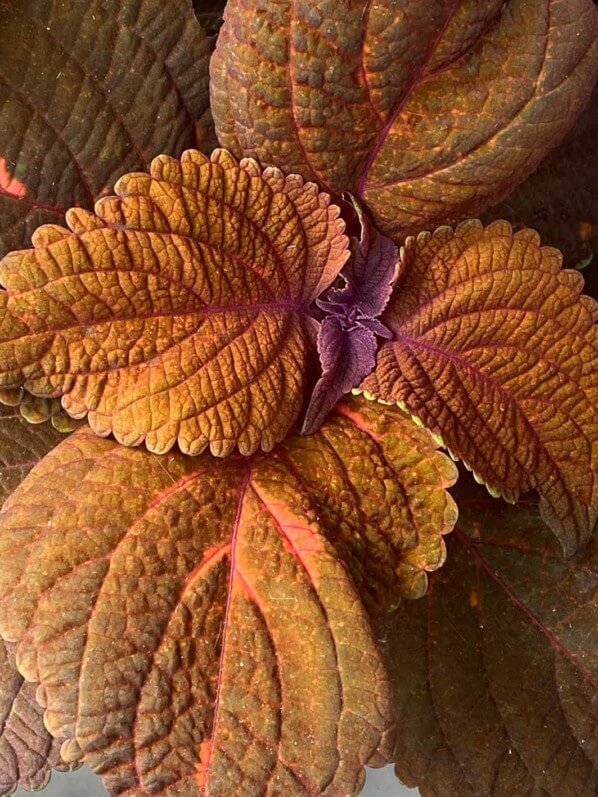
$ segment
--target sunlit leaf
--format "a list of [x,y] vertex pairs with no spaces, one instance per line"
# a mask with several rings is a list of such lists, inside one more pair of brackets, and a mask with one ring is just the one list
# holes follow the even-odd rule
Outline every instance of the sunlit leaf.
[[595,323],[598,307],[592,298],[580,295],[584,280],[578,271],[560,269],[561,255],[556,249],[541,247],[538,235],[527,229],[514,234],[508,222],[496,222],[484,229],[478,221],[468,221],[453,230],[448,227],[407,240],[403,254],[402,275],[382,320],[394,333],[394,340],[381,346],[375,371],[361,385],[376,397],[403,405],[440,439],[455,457],[461,458],[492,491],[511,501],[532,488],[539,490],[543,517],[555,530],[568,554],[587,541],[598,512],[598,427],[596,423],[598,408],[598,331]]
[[491,209],[487,215],[488,219],[508,219],[514,224],[537,229],[545,243],[556,246],[563,252],[566,265],[570,267],[583,266],[586,282],[593,277],[593,282],[598,285],[598,175],[598,83],[587,108],[561,145],[543,163],[506,201]]
[[15,667],[15,645],[0,641],[0,794],[11,794],[18,786],[28,790],[41,789],[47,782],[53,768],[65,771],[69,767],[60,760],[60,741],[53,739],[44,726],[43,721],[44,709],[36,702],[36,685],[25,682]]
[[229,0],[211,69],[212,108],[220,143],[237,154],[249,155],[316,180],[330,192],[350,191],[367,203],[382,230],[398,238],[425,228],[475,215],[502,198],[536,168],[548,151],[561,140],[589,98],[598,66],[598,10],[591,0],[435,0],[354,0],[344,3],[316,0]]
[[396,685],[399,733],[396,772],[405,783],[419,787],[422,797],[463,797],[533,795],[545,797],[592,797],[598,792],[598,745],[596,705],[598,666],[595,641],[598,619],[596,537],[590,549],[572,559],[563,560],[557,542],[540,519],[535,503],[526,500],[516,507],[507,507],[478,488],[461,480],[455,496],[460,506],[459,528],[449,537],[447,565],[434,577],[428,594],[420,601],[401,604],[387,631],[388,661]]
[[456,519],[455,505],[444,489],[457,477],[453,463],[435,450],[431,438],[401,413],[352,400],[341,406],[316,435],[292,437],[270,454],[222,459],[173,453],[160,457],[96,437],[86,428],[75,432],[41,462],[6,503],[0,522],[0,624],[7,639],[20,640],[19,667],[28,680],[38,681],[47,707],[45,722],[54,735],[73,737],[87,763],[103,774],[112,793],[209,795],[351,795],[363,784],[363,763],[382,764],[393,754],[393,719],[388,679],[356,587],[378,598],[399,600],[399,588],[411,595],[425,589],[426,569],[436,569],[444,559],[443,533],[450,531]]
[[335,279],[349,253],[338,209],[314,185],[271,168],[262,173],[253,160],[239,164],[221,149],[210,160],[196,151],[186,151],[180,162],[163,155],[153,160],[151,174],[135,173],[119,179],[115,196],[98,201],[95,214],[75,209],[66,214],[70,230],[51,224],[36,230],[33,249],[8,254],[0,264],[0,279],[7,289],[0,297],[4,317],[0,331],[0,385],[8,389],[23,385],[33,394],[48,397],[63,395],[62,405],[73,418],[88,415],[91,427],[101,436],[113,432],[119,442],[134,446],[144,441],[151,451],[163,453],[177,441],[184,452],[197,454],[209,445],[213,454],[226,455],[237,445],[242,453],[271,449],[287,432],[301,409],[308,355],[316,324],[307,313],[310,302]]
[[125,171],[146,168],[152,157],[161,152],[178,155],[183,149],[197,145],[195,127],[208,108],[208,62],[211,44],[195,18],[190,0],[0,0],[3,45],[0,54],[0,253],[29,244],[32,232],[43,222],[62,223],[65,211],[75,204],[91,209],[96,199],[111,190],[116,179]]

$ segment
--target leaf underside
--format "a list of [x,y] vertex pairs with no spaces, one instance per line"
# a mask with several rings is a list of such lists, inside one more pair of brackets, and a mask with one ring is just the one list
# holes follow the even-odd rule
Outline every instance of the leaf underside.
[[542,516],[554,529],[568,554],[588,540],[598,511],[598,428],[596,421],[598,406],[598,332],[595,324],[598,306],[592,298],[580,295],[584,280],[578,271],[560,269],[562,257],[557,250],[540,246],[539,235],[528,229],[514,234],[508,222],[496,222],[484,229],[478,221],[468,221],[453,229],[446,227],[407,240],[403,254],[402,277],[381,320],[396,336],[379,349],[376,369],[360,386],[368,395],[404,406],[441,440],[454,456],[464,461],[493,493],[512,501],[532,488],[540,492]]
[[55,735],[72,737],[84,760],[104,775],[111,793],[141,794],[350,795],[363,784],[363,764],[382,765],[393,753],[393,721],[388,680],[355,583],[396,604],[398,585],[409,595],[425,590],[426,574],[444,561],[443,533],[450,531],[456,519],[455,505],[444,489],[457,477],[453,463],[435,450],[432,438],[396,409],[389,412],[355,399],[342,405],[316,435],[291,437],[271,454],[217,460],[172,453],[161,457],[96,437],[87,427],[74,433],[43,460],[6,503],[0,521],[0,626],[7,639],[20,640],[18,666],[27,679],[39,682],[47,726]]
[[124,445],[144,444],[157,454],[169,450],[177,440],[183,452],[197,454],[209,445],[212,453],[223,457],[235,448],[248,455],[260,447],[267,451],[285,436],[301,409],[307,360],[315,329],[306,309],[316,296],[334,280],[349,254],[338,209],[314,185],[271,168],[261,171],[253,161],[238,163],[224,150],[215,150],[210,159],[196,151],[185,151],[180,162],[162,155],[152,161],[151,174],[135,173],[119,179],[115,195],[96,203],[96,215],[74,208],[67,214],[68,230],[53,224],[40,227],[34,235],[34,249],[10,253],[0,264],[0,279],[8,291],[0,293],[4,316],[0,334],[0,384],[5,388],[24,387],[42,398],[61,396],[64,409],[74,418],[88,417],[91,427],[102,436],[112,433]]
[[598,10],[591,0],[463,0],[388,0],[341,3],[316,0],[229,0],[211,68],[211,101],[219,142],[236,154],[256,157],[261,163],[275,163],[317,181],[331,193],[352,192],[369,206],[380,229],[399,240],[424,228],[476,215],[501,199],[537,167],[548,151],[558,144],[588,101],[598,66]]
[[598,789],[598,743],[595,702],[598,672],[595,643],[598,577],[595,537],[587,552],[565,561],[554,538],[540,519],[534,500],[507,509],[462,477],[455,495],[460,507],[459,529],[448,539],[448,562],[433,578],[429,593],[420,601],[402,604],[387,628],[388,662],[395,681],[400,732],[396,757],[396,774],[408,785],[418,787],[423,797],[468,797],[534,794],[544,797],[593,797]]

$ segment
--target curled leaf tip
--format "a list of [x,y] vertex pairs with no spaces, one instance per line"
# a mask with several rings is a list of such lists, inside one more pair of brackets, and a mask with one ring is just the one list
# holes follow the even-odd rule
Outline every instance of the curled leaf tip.
[[319,327],[317,345],[323,374],[314,388],[302,427],[302,434],[311,434],[318,428],[339,399],[357,386],[374,368],[377,338],[392,339],[392,333],[378,318],[389,300],[399,269],[398,250],[392,241],[376,229],[358,201],[350,197],[359,224],[360,236],[350,238],[350,258],[340,275],[345,284],[343,288],[331,288],[323,299],[316,300],[316,305],[326,313]]

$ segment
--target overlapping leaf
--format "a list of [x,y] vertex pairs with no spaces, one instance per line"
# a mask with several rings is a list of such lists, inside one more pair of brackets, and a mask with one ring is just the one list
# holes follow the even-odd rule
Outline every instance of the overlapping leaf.
[[598,83],[587,108],[561,145],[545,161],[507,200],[492,208],[487,215],[488,219],[507,219],[515,225],[521,225],[537,229],[545,243],[558,247],[563,252],[566,266],[589,266],[583,273],[587,283],[589,275],[593,275],[593,282],[597,285],[598,265]]
[[341,273],[345,286],[341,288],[331,288],[324,299],[316,299],[317,306],[326,313],[318,328],[317,343],[322,373],[313,390],[304,420],[302,431],[307,434],[317,429],[337,402],[359,384],[373,370],[378,343],[377,337],[390,338],[390,332],[377,320],[390,298],[398,267],[398,251],[391,240],[377,231],[358,204],[353,202],[360,230],[360,237],[350,238],[350,259]]
[[229,0],[217,48],[211,63],[212,106],[220,143],[236,153],[255,156],[263,163],[274,163],[318,181],[331,192],[351,191],[369,206],[382,230],[398,238],[438,224],[477,214],[503,197],[538,166],[545,154],[561,140],[589,98],[598,66],[598,11],[591,0],[462,0],[386,0],[343,3],[314,0]]
[[54,734],[72,736],[86,761],[104,775],[111,793],[146,794],[275,795],[353,795],[363,781],[363,763],[381,764],[391,757],[393,720],[388,680],[365,612],[345,565],[365,588],[397,601],[397,581],[408,594],[425,588],[425,570],[439,566],[445,557],[442,537],[455,524],[455,507],[444,488],[457,476],[453,465],[405,415],[352,400],[311,437],[294,436],[270,454],[214,460],[209,454],[190,458],[177,452],[160,457],[95,437],[87,428],[74,433],[40,463],[5,505],[0,524],[0,624],[7,639],[20,639],[19,666],[28,679],[40,682],[47,724]]
[[63,395],[62,404],[72,417],[88,415],[91,427],[102,436],[111,432],[126,446],[145,442],[149,449],[162,454],[177,441],[185,453],[200,453],[208,444],[215,455],[226,455],[236,446],[247,455],[261,446],[266,451],[285,436],[302,405],[307,358],[314,325],[306,310],[311,301],[334,280],[349,254],[338,209],[314,185],[271,168],[262,173],[253,160],[238,163],[222,149],[209,158],[189,150],[177,161],[162,155],[153,161],[150,175],[138,173],[125,176],[117,183],[117,196],[98,201],[95,214],[76,209],[66,214],[70,230],[49,224],[34,233],[35,249],[10,253],[0,264],[0,279],[8,291],[0,294],[3,316],[0,334],[0,384],[7,389],[23,385],[33,394],[49,397]]
[[0,9],[3,43],[0,59],[0,252],[29,245],[31,233],[43,222],[61,222],[67,209],[75,204],[91,209],[96,199],[111,190],[115,180],[126,171],[145,168],[157,153],[177,154],[196,143],[195,127],[208,108],[208,66],[211,44],[194,17],[190,0],[89,0],[1,0]]
[[0,505],[20,483],[34,465],[62,440],[63,436],[48,424],[32,426],[21,417],[18,409],[0,405]]
[[[187,146],[214,147],[215,141],[208,106],[208,61],[212,43],[194,22],[190,0],[174,0],[166,4],[152,0],[91,0],[4,0],[0,5],[4,44],[0,56],[0,256],[13,249],[29,245],[32,232],[43,222],[63,222],[65,210],[74,205],[92,208],[95,200],[112,189],[115,179],[126,170],[145,168],[156,153],[178,154]],[[49,417],[64,425],[66,417],[58,412],[57,404],[23,394],[22,415],[39,423]]]
[[0,390],[0,404],[7,408],[18,408],[19,413],[22,418],[32,424],[43,424],[49,420],[56,430],[65,433],[74,430],[81,423],[71,418],[63,409],[59,399],[46,399],[35,396],[22,389]]
[[[0,794],[11,794],[18,786],[30,790],[40,788],[47,782],[52,768],[65,769],[59,754],[60,742],[54,740],[43,725],[43,708],[36,702],[36,687],[25,682],[16,669],[14,645],[0,642]],[[10,495],[35,464],[64,438],[47,424],[40,426],[30,426],[20,415],[18,409],[0,406],[0,505]]]
[[433,578],[429,592],[423,600],[401,604],[388,629],[388,661],[396,686],[399,728],[396,773],[406,784],[419,787],[422,797],[470,797],[532,794],[547,797],[593,797],[598,789],[598,745],[596,707],[598,668],[595,639],[598,620],[596,538],[587,552],[565,562],[554,538],[541,521],[535,504],[526,500],[520,506],[507,508],[474,486],[460,483],[455,495],[460,507],[459,530],[450,535],[447,565]]
[[202,27],[208,34],[213,36],[217,34],[222,23],[222,18],[226,0],[193,0],[193,5],[197,19]]
[[557,533],[568,553],[587,540],[598,512],[598,427],[596,423],[598,404],[598,360],[597,305],[591,298],[579,295],[584,281],[577,271],[560,269],[562,257],[557,250],[540,246],[538,234],[527,229],[514,234],[508,222],[496,222],[484,229],[478,221],[469,221],[456,228],[443,227],[407,240],[403,254],[402,275],[382,320],[394,333],[394,340],[381,346],[375,371],[361,384],[363,389],[378,398],[404,405],[494,492],[512,501],[532,487],[540,491],[542,515]]
[[0,794],[10,794],[18,787],[30,790],[42,788],[48,781],[52,768],[63,770],[68,768],[60,759],[60,741],[53,739],[43,725],[43,709],[35,700],[36,686],[26,682],[16,669],[15,660],[15,646],[0,641]]

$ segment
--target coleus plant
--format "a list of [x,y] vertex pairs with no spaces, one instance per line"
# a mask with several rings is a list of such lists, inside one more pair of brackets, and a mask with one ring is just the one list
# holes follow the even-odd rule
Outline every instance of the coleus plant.
[[[584,280],[533,232],[499,220],[464,220],[507,196],[565,135],[590,98],[598,67],[598,14],[591,0],[539,0],[345,3],[230,0],[211,64],[211,112],[208,106],[208,59],[216,4],[150,0],[27,3],[2,1],[14,46],[0,57],[3,92],[0,120],[0,238],[6,254],[0,265],[0,367],[3,512],[0,516],[0,631],[2,635],[2,789],[43,786],[51,768],[88,762],[114,795],[352,795],[364,784],[363,766],[396,761],[398,775],[428,795],[594,794],[596,787],[594,537],[597,512],[597,303],[581,293]],[[500,206],[511,220],[550,219],[555,199],[528,181]],[[578,138],[596,147],[585,119],[564,145],[593,191]],[[440,446],[468,465],[487,492],[460,481],[455,500],[448,492],[458,472]],[[572,216],[546,225],[572,238],[583,221],[573,204]],[[25,422],[49,418],[70,436]],[[517,505],[489,503],[488,491]]]

